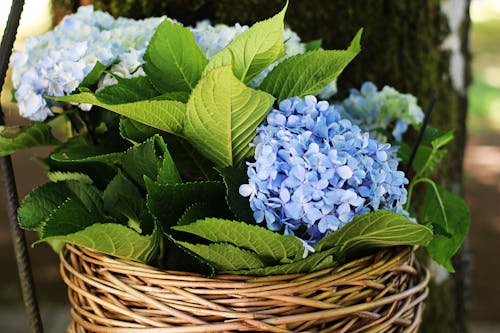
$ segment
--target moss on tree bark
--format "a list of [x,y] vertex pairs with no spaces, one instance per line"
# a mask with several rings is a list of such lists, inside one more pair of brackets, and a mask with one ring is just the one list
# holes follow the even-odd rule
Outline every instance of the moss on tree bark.
[[[434,89],[438,98],[431,119],[432,126],[445,130],[454,129],[456,138],[445,165],[439,170],[441,183],[461,193],[462,165],[465,142],[465,121],[467,102],[465,93],[454,88],[449,69],[450,55],[440,47],[448,33],[448,22],[441,12],[441,0],[386,0],[382,1],[316,0],[301,1],[290,0],[285,22],[306,41],[322,38],[324,48],[346,48],[358,29],[363,26],[362,52],[348,67],[339,80],[340,94],[345,94],[350,87],[359,87],[364,81],[371,80],[379,87],[390,84],[402,92],[408,92],[417,96],[421,105],[425,107]],[[177,19],[186,24],[192,24],[201,19],[209,18],[214,22],[250,24],[278,12],[284,4],[284,0],[172,0],[168,1],[154,0],[94,0],[95,7],[111,12],[115,16],[127,16],[135,18],[165,15]],[[459,295],[463,277],[458,278],[432,288],[422,332],[451,333],[466,332],[463,305],[463,297]],[[459,273],[462,268],[462,260],[456,260],[455,265]],[[468,26],[464,25],[463,39],[466,39]],[[66,2],[70,0],[52,0],[56,2]]]

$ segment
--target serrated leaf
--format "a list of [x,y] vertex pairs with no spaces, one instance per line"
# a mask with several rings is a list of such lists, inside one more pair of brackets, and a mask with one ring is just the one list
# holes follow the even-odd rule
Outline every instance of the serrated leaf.
[[162,164],[158,172],[158,175],[156,181],[158,184],[163,185],[173,184],[181,182],[181,178],[174,161],[168,150],[166,148],[163,158]]
[[191,91],[199,80],[202,72],[208,61],[197,44],[191,31],[178,24],[165,20],[158,27],[147,48],[144,58],[146,62],[143,66],[144,70],[157,89],[162,92]]
[[220,175],[214,168],[214,164],[206,158],[200,155],[198,151],[188,142],[180,137],[172,135],[166,135],[165,138],[169,150],[174,160],[179,171],[182,172],[181,177],[186,181],[220,180]]
[[353,254],[363,252],[369,249],[381,248],[399,245],[419,245],[426,246],[432,240],[432,231],[426,226],[412,222],[400,214],[391,211],[383,210],[355,216],[351,221],[338,230],[325,237],[317,243],[314,247],[317,251],[321,251],[332,248],[336,248],[335,256],[342,259],[349,257]]
[[284,24],[283,22],[288,3],[284,7],[278,14],[267,20],[259,22],[233,40],[228,46],[216,54],[210,61],[206,67],[203,75],[207,75],[212,70],[216,68],[231,65],[234,73],[237,78],[243,82],[248,83],[263,70],[271,64],[282,57],[285,53],[283,36],[284,32]]
[[159,130],[150,126],[141,123],[131,119],[125,118],[121,118],[119,123],[119,127],[120,135],[123,139],[127,140],[136,145],[140,144],[156,134],[158,134],[161,132]]
[[138,233],[127,227],[119,224],[109,223],[103,224],[94,224],[80,231],[65,235],[46,237],[37,242],[63,242],[92,249],[98,252],[123,258],[141,262],[148,263],[155,259],[157,255],[158,246],[156,238],[159,236],[156,233],[146,236],[139,235]]
[[198,182],[160,185],[146,178],[147,196],[147,205],[150,212],[156,219],[157,222],[166,230],[170,227],[176,224],[186,209],[197,202],[209,202],[212,206],[217,207],[221,213],[225,211],[224,207],[225,203],[224,199],[225,188],[222,182]]
[[240,248],[250,250],[257,254],[262,261],[269,264],[284,263],[301,258],[304,252],[304,247],[301,241],[295,237],[290,235],[282,235],[259,226],[246,224],[247,223],[214,218],[207,218],[187,225],[171,227],[172,229],[196,235],[216,243],[228,243]]
[[227,271],[232,271],[244,269],[252,269],[264,267],[265,265],[256,254],[250,251],[239,248],[230,244],[212,244],[208,245],[198,244],[192,244],[187,242],[177,241],[175,243],[179,246],[183,247],[194,253],[216,269],[220,273]]
[[178,133],[182,130],[186,109],[186,104],[177,101],[167,100],[148,100],[131,103],[119,104],[108,104],[101,101],[93,94],[88,91],[83,93],[59,97],[51,97],[57,101],[92,104],[125,116],[144,124],[171,133]]
[[[141,234],[142,231],[142,222],[141,217],[146,209],[146,205],[144,197],[137,187],[126,177],[120,172],[119,172],[103,192],[103,196],[104,208],[113,216],[119,219],[126,221],[129,226]],[[151,230],[151,225],[146,228]]]
[[156,179],[159,171],[162,165],[162,158],[166,151],[166,146],[161,136],[155,135],[143,143],[128,150],[122,157],[122,165],[124,170],[132,179],[137,184],[144,188],[145,188],[144,181],[144,175],[152,179]]
[[76,200],[68,197],[57,209],[52,212],[43,223],[40,234],[40,238],[70,234],[81,230],[95,223],[102,222],[106,219],[101,214],[90,211],[84,207],[81,203]]
[[202,154],[214,162],[216,166],[223,167],[239,163],[249,156],[252,150],[249,144],[255,136],[255,131],[257,127],[268,113],[274,99],[271,95],[248,87],[239,81],[233,74],[229,65],[212,70],[208,75],[201,79],[193,91],[187,105],[186,118],[184,132],[185,138]]
[[244,165],[237,167],[228,167],[218,170],[222,176],[227,189],[226,196],[226,200],[231,210],[239,220],[249,223],[255,223],[252,210],[250,207],[249,199],[244,197],[239,194],[239,186],[248,182],[248,177],[246,173],[247,169]]
[[39,122],[35,122],[30,127],[24,128],[17,126],[10,127],[0,126],[0,156],[6,156],[18,151],[34,147],[45,146],[50,146],[60,144],[60,142],[52,135],[50,127],[43,123]]
[[142,76],[130,78],[122,78],[117,76],[116,79],[118,83],[101,89],[96,91],[95,95],[97,99],[103,103],[113,105],[131,103],[148,100],[158,97],[160,94],[149,81],[147,77]]
[[21,227],[27,229],[35,229],[39,228],[44,220],[69,198],[73,199],[84,207],[89,211],[99,213],[103,213],[103,206],[100,192],[93,186],[86,183],[70,180],[72,181],[66,181],[54,183],[47,183],[35,189],[29,194],[24,199],[18,210],[18,219]]
[[274,68],[266,77],[258,88],[269,93],[274,96],[280,101],[287,98],[295,96],[316,95],[320,93],[324,88],[338,77],[342,71],[360,51],[360,42],[362,30],[361,28],[354,38],[347,50],[316,50],[297,55],[286,59]]
[[57,182],[62,181],[73,180],[78,181],[83,183],[92,184],[93,180],[86,174],[77,172],[66,172],[56,171],[50,172],[50,170],[47,174],[48,179],[52,182]]
[[326,268],[333,267],[336,263],[332,255],[334,248],[329,250],[323,251],[310,254],[308,257],[291,263],[260,268],[252,269],[246,269],[222,272],[224,273],[231,274],[255,276],[264,276],[288,274],[305,273],[309,273]]
[[56,152],[51,154],[49,157],[55,161],[69,163],[69,162],[74,163],[103,162],[102,163],[116,164],[119,163],[124,153],[125,152],[121,152],[103,153],[98,147],[92,146],[82,146],[74,148],[66,149],[61,149]]
[[207,216],[219,216],[220,212],[218,208],[214,206],[207,202],[197,202],[186,209],[177,223],[177,225],[186,225],[194,222],[198,220],[202,219]]
[[437,225],[450,236],[449,237],[442,235],[442,231],[435,234],[427,248],[429,253],[433,259],[444,267],[450,272],[454,271],[450,261],[452,257],[460,247],[464,240],[468,232],[470,225],[470,217],[468,207],[460,197],[445,189],[444,188],[434,184],[434,186],[429,186],[426,193],[421,213],[421,219],[424,224],[429,223],[433,225]]

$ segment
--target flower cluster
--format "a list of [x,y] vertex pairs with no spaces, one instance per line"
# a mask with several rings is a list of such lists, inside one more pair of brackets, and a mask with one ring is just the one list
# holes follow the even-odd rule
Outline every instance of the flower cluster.
[[115,19],[109,14],[98,11],[94,12],[92,6],[79,7],[78,13],[66,17],[55,29],[40,36],[27,39],[25,43],[25,52],[15,52],[12,59],[13,81],[20,114],[24,117],[41,121],[51,114],[50,103],[43,98],[44,95],[61,96],[73,92],[98,61],[108,66],[119,58],[119,62],[110,69],[112,73],[127,76],[135,72],[142,63],[142,57],[151,38],[156,28],[163,18],[152,18],[138,21],[124,18]]
[[[110,14],[94,10],[92,6],[79,7],[77,13],[68,16],[53,30],[43,35],[27,39],[24,52],[15,52],[12,59],[13,79],[15,94],[21,116],[40,121],[53,114],[50,108],[53,102],[45,99],[43,95],[60,96],[72,93],[98,61],[105,65],[112,64],[107,73],[100,80],[98,86],[102,88],[117,83],[115,76],[126,78],[146,75],[141,67],[147,46],[157,27],[165,17],[152,18],[137,21],[125,18],[114,19]],[[209,59],[225,47],[235,38],[249,28],[238,24],[231,26],[220,24],[212,26],[207,19],[190,28],[199,46]],[[286,27],[284,34],[286,56],[271,65],[249,83],[255,88],[277,64],[288,57],[305,52],[305,45],[296,33]],[[327,99],[336,91],[335,81],[319,95]],[[89,110],[91,105],[79,105],[82,110]]]
[[359,91],[355,89],[351,90],[349,97],[336,106],[341,116],[349,120],[364,130],[369,132],[375,137],[381,140],[387,140],[380,132],[393,126],[392,135],[396,140],[401,141],[403,135],[407,130],[409,125],[417,126],[422,122],[424,115],[417,103],[417,99],[413,95],[400,93],[393,88],[385,85],[382,90],[378,91],[376,86],[370,82],[365,82]]
[[265,220],[268,228],[275,231],[282,230],[287,234],[293,234],[311,244],[350,221],[357,214],[361,214],[380,209],[392,210],[406,215],[402,205],[406,202],[407,192],[403,185],[409,183],[403,172],[397,170],[398,162],[394,148],[389,143],[380,143],[346,119],[341,118],[339,112],[325,101],[318,101],[312,96],[306,96],[303,100],[297,97],[281,101],[278,109],[273,109],[269,114],[266,121],[257,130],[258,134],[254,142],[256,146],[255,162],[248,164],[249,183],[240,186],[240,194],[249,198],[255,220],[260,223]]

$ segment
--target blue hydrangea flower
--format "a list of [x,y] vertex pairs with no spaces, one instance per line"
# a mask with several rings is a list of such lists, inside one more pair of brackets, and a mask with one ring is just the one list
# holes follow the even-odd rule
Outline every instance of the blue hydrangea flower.
[[420,125],[424,119],[424,114],[418,105],[417,100],[413,95],[400,93],[393,88],[385,85],[382,90],[378,91],[376,86],[370,82],[365,82],[362,86],[360,90],[352,89],[348,98],[336,105],[342,117],[349,119],[352,123],[357,125],[365,131],[369,131],[372,135],[380,140],[388,140],[379,130],[385,131],[392,125],[392,135],[396,140],[401,141],[404,133],[407,131],[409,125],[416,126]]
[[307,96],[303,99],[296,97],[281,101],[278,109],[271,110],[266,120],[257,130],[258,134],[255,139],[255,162],[248,163],[248,172],[249,182],[240,186],[240,194],[249,198],[250,206],[254,213],[255,220],[260,223],[264,221],[269,229],[295,235],[310,244],[314,244],[323,237],[352,220],[355,215],[381,209],[386,209],[405,214],[403,206],[408,196],[405,186],[408,182],[403,172],[397,170],[398,162],[395,149],[389,143],[380,143],[347,119],[343,119],[333,106],[325,101],[318,101],[312,96]]
[[[164,18],[153,18],[139,21],[123,18],[115,19],[109,14],[98,11],[94,11],[92,6],[78,8],[77,13],[68,16],[53,30],[40,36],[28,38],[25,43],[25,50],[15,52],[12,57],[13,81],[16,98],[21,116],[34,120],[41,121],[52,114],[50,107],[52,102],[44,99],[43,94],[61,96],[73,92],[92,69],[97,61],[107,65],[119,58],[119,63],[111,67],[110,72],[125,77],[142,74],[137,69],[142,65],[143,61],[142,57],[151,38],[158,25]],[[107,82],[104,78],[104,83],[113,84],[109,77]],[[89,105],[82,105],[82,109],[89,109]]]

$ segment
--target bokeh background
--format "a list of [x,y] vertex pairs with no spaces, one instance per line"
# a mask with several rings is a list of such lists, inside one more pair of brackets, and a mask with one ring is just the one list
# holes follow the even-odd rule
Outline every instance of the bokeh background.
[[[472,333],[500,332],[500,266],[497,261],[500,254],[500,0],[472,0],[470,13],[472,21],[471,42],[473,81],[469,89],[468,134],[465,163],[465,180],[466,200],[471,208],[472,224],[470,235],[470,245],[473,257],[472,283],[469,314],[472,325]],[[38,295],[41,306],[46,332],[62,332],[68,321],[67,304],[65,288],[59,276],[57,255],[46,245],[37,245],[36,249],[31,249],[31,257]],[[4,193],[0,197],[0,298],[0,333],[28,332],[27,324],[22,311],[20,288],[17,279],[17,271],[6,219]],[[48,0],[26,0],[20,28],[15,45],[15,49],[22,49],[24,40],[29,36],[41,34],[51,27],[51,16]],[[43,156],[48,150],[37,149],[14,154],[13,161],[20,198],[24,197],[33,187],[46,181],[41,168],[32,158],[33,154]],[[1,98],[2,107],[8,124],[19,124],[27,121],[18,117],[16,107],[10,97],[11,83],[7,80]],[[0,32],[3,31],[12,0],[0,0]],[[28,232],[27,236],[30,244],[36,239],[36,235]]]

